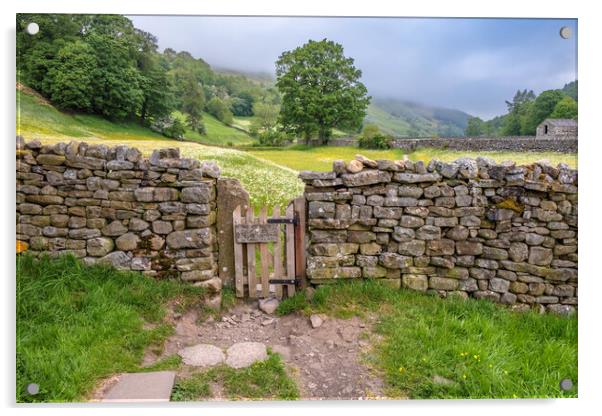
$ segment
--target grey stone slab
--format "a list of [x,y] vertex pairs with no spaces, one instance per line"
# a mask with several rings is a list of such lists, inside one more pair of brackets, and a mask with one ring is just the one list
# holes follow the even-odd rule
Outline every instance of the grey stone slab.
[[170,398],[175,379],[175,372],[171,371],[161,371],[159,372],[137,373],[126,373],[121,375],[118,381],[106,394],[101,402],[168,402]]
[[178,354],[182,357],[184,364],[199,367],[206,367],[218,365],[225,360],[225,356],[222,350],[214,345],[206,344],[199,344],[179,350]]
[[238,369],[247,367],[258,361],[262,361],[268,358],[266,346],[264,344],[256,342],[244,342],[240,343],[237,343],[228,348],[227,353],[226,364],[230,367]]

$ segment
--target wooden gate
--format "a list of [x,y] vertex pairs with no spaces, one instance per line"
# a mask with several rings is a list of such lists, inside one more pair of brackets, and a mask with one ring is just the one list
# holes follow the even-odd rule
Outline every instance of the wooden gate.
[[273,208],[271,217],[268,217],[268,206],[263,206],[256,218],[252,208],[238,206],[233,213],[236,297],[265,298],[273,294],[279,298],[293,295],[297,288],[304,288],[306,283],[305,276],[305,200],[302,196],[290,202],[282,216],[279,205]]

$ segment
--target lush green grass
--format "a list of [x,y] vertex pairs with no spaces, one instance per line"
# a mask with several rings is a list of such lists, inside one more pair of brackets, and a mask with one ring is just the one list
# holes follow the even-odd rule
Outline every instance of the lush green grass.
[[222,385],[227,398],[232,400],[247,399],[295,400],[299,398],[299,392],[294,382],[287,374],[279,355],[269,352],[268,359],[262,362],[258,362],[245,369],[233,369],[226,366],[219,366],[204,372],[196,373],[189,377],[178,381],[175,386],[172,395],[172,401],[188,401],[201,400],[212,396],[211,383],[218,383]]
[[245,131],[249,132],[252,123],[256,118],[255,116],[245,117],[238,116],[233,118],[233,122],[232,125],[237,128]]
[[[207,133],[208,134],[203,135],[191,130],[187,127],[184,136],[186,140],[190,140],[209,145],[229,146],[248,145],[254,141],[249,135],[237,129],[227,126],[208,113],[203,113],[203,120]],[[185,121],[185,116],[179,112],[175,112],[174,115],[184,121]]]
[[73,115],[61,112],[37,98],[27,93],[17,90],[17,134],[31,139],[36,138],[42,139],[47,138],[59,139],[63,141],[91,138],[113,140],[143,140],[164,139],[166,138],[136,123],[118,123],[109,121],[97,116],[77,114]]
[[[178,145],[177,141],[169,139],[135,122],[112,122],[96,115],[76,114],[68,114],[60,111],[36,97],[17,89],[17,134],[30,138],[58,138],[64,141],[75,139],[84,140],[90,138],[105,140],[122,140],[133,141],[164,140],[170,142],[172,147]],[[185,139],[207,144],[226,146],[230,143],[237,145],[249,144],[253,142],[252,138],[243,132],[225,125],[209,114],[204,113],[203,118],[207,131],[205,136],[187,129],[185,135]],[[180,113],[174,114],[184,120],[184,116]]]
[[179,355],[175,354],[163,358],[159,360],[150,366],[142,367],[137,371],[143,372],[166,371],[170,370],[174,371],[177,370],[181,367],[182,363],[182,359]]
[[452,161],[462,157],[472,157],[485,156],[490,157],[499,162],[506,160],[512,160],[520,164],[529,164],[542,159],[546,159],[555,164],[562,162],[574,167],[577,166],[577,154],[566,154],[551,152],[468,152],[429,148],[419,149],[411,153],[406,153],[400,149],[378,150],[361,149],[353,147],[309,147],[301,145],[296,145],[280,149],[260,149],[248,151],[254,156],[271,161],[298,171],[305,170],[327,171],[331,170],[333,160],[341,159],[347,161],[354,159],[356,154],[361,154],[372,159],[387,159],[398,160],[403,158],[404,154],[411,160],[428,162],[432,159],[438,159],[444,161]]
[[[432,296],[403,290],[393,290],[377,282],[365,281],[319,287],[310,303],[300,294],[281,303],[278,312],[284,313],[296,310],[327,313],[344,316],[374,312],[380,317],[376,330],[383,338],[377,346],[373,364],[383,372],[389,389],[388,395],[392,397],[431,398],[502,398],[577,397],[577,316],[566,318],[548,314],[541,315],[534,312],[516,313],[487,301],[451,299],[442,300]],[[563,392],[558,386],[563,378],[571,379],[575,385],[572,391]],[[447,379],[450,383],[443,384],[434,382],[435,375]]]
[[[161,344],[174,328],[162,323],[165,302],[175,298],[189,299],[188,304],[201,298],[202,291],[190,285],[184,285],[174,281],[158,281],[133,272],[121,272],[102,266],[86,266],[69,255],[54,260],[44,257],[38,260],[29,255],[20,255],[17,259],[17,334],[16,389],[18,402],[40,401],[55,402],[83,400],[99,380],[117,372],[138,370],[146,346]],[[26,388],[29,383],[38,383],[41,392],[34,396],[27,395]],[[152,329],[143,329],[144,322],[151,324]]]

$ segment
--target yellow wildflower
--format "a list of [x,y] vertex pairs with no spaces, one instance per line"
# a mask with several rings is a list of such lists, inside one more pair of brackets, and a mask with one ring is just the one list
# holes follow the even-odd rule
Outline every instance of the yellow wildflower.
[[19,240],[16,240],[16,250],[17,254],[19,254],[28,250],[29,246],[27,242]]

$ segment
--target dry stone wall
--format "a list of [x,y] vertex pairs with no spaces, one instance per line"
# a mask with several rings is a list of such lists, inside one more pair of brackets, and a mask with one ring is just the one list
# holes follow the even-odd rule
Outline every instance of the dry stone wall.
[[164,277],[180,277],[186,281],[196,282],[213,280],[218,274],[217,260],[218,248],[216,237],[216,183],[220,173],[218,167],[212,162],[180,158],[179,149],[156,149],[149,158],[143,157],[138,149],[122,146],[111,147],[77,142],[41,145],[39,141],[26,141],[17,137],[16,189],[17,239],[27,244],[30,252],[36,253],[49,252],[53,254],[71,253],[89,263],[105,262],[121,269],[137,270],[151,276]]
[[309,238],[307,268],[308,280],[317,285],[345,279],[382,279],[389,284],[441,295],[482,298],[511,305],[515,309],[539,308],[561,313],[570,313],[577,307],[577,171],[561,164],[555,167],[544,162],[526,166],[517,166],[511,162],[498,164],[488,158],[460,159],[452,163],[432,161],[426,165],[421,162],[380,160],[375,161],[360,156],[351,162],[335,161],[331,172],[302,172],[299,177],[306,183],[305,196],[308,203],[308,230]]
[[515,137],[459,137],[437,138],[397,138],[393,140],[391,144],[393,148],[399,148],[408,151],[413,151],[420,148],[436,148],[452,150],[475,151],[516,151],[551,152],[572,153],[577,152],[578,148],[578,140],[577,136],[538,137],[536,136],[517,136]]

